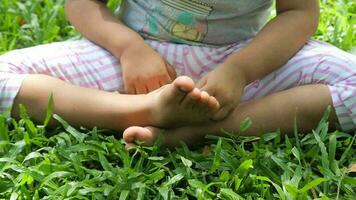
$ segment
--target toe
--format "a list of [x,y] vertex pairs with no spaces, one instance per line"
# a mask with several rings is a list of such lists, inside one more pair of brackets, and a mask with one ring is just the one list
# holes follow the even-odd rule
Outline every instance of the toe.
[[187,93],[191,92],[195,88],[195,84],[193,80],[190,77],[186,76],[182,76],[178,77],[178,78],[174,80],[173,84],[183,92]]
[[185,96],[182,102],[182,105],[185,106],[195,106],[193,105],[198,104],[200,103],[201,91],[199,89],[195,88],[194,87],[193,91],[192,91]]
[[126,143],[134,143],[134,142],[136,139],[137,132],[139,132],[141,128],[142,127],[138,127],[134,126],[135,127],[130,127],[125,130],[123,134],[123,138]]
[[167,100],[168,102],[172,102],[181,103],[187,96],[187,94],[193,91],[195,87],[194,82],[191,78],[185,76],[181,76],[174,80],[174,82],[166,87],[163,91],[162,89],[162,98]]
[[189,98],[193,100],[199,100],[201,96],[201,92],[198,88],[194,88],[188,95]]
[[208,104],[210,97],[210,96],[207,92],[203,91],[201,93],[200,100],[201,104]]
[[211,96],[210,96],[208,104],[209,108],[210,108],[214,111],[218,110],[220,106],[219,103],[215,97]]
[[132,151],[131,150],[135,149],[136,145],[133,143],[128,143],[125,145],[125,149],[128,151]]
[[156,134],[155,133],[154,134],[152,129],[134,126],[135,127],[130,127],[124,131],[123,136],[123,138],[125,142],[131,144],[135,142],[136,141],[140,141],[144,143],[146,145],[153,145],[154,142],[156,138]]
[[[210,104],[211,98],[211,97],[207,92],[203,91],[202,93],[201,91],[201,96],[199,100],[199,104],[196,105],[196,107],[201,113],[205,115],[209,114],[209,115],[213,113],[214,111],[211,106]],[[205,117],[207,117],[206,115]]]

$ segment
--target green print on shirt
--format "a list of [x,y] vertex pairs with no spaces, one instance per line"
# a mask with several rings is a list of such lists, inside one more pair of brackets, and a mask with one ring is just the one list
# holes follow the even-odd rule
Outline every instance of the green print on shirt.
[[148,21],[147,19],[148,23],[147,21],[149,29],[149,31],[150,33],[157,34],[159,33],[159,27],[157,23],[157,21],[154,16],[148,16]]
[[177,20],[178,22],[183,24],[186,25],[192,25],[194,21],[194,17],[193,14],[187,12],[183,12],[181,13],[177,16]]
[[[178,40],[180,39],[192,41],[197,42],[202,42],[204,38],[208,33],[208,29],[207,18],[212,13],[213,8],[207,5],[188,0],[161,0],[166,9],[170,11],[170,16],[160,22],[171,35],[176,36]],[[157,26],[157,21],[153,23],[149,21],[149,30],[153,32],[150,33],[158,33],[153,31]],[[151,17],[148,19],[155,19],[154,17],[152,18]]]

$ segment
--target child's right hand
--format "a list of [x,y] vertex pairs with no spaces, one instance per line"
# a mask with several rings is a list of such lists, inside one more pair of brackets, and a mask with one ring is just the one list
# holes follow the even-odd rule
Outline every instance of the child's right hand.
[[[106,5],[98,1],[74,0],[66,0],[66,14],[71,23],[86,37],[108,50],[116,57],[120,59],[123,73],[123,80],[126,92],[129,94],[142,94],[147,93],[171,82],[176,78],[175,70],[156,52],[146,44],[141,36],[136,32],[132,30],[125,25],[110,12]],[[117,33],[121,36],[117,38],[117,34],[112,33]]]
[[176,77],[176,73],[173,67],[156,52],[150,47],[145,43],[140,41],[132,44],[125,49],[120,56],[120,60],[122,68],[124,86],[126,94],[145,94],[157,89],[164,85],[171,83]]

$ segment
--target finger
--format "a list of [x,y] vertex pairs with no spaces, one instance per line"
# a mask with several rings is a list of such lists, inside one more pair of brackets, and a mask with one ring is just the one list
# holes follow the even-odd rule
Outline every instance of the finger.
[[168,76],[162,76],[159,80],[160,86],[164,86],[164,85],[172,83],[173,80],[167,75]]
[[136,94],[147,94],[147,87],[146,89],[145,85],[141,84],[136,84],[135,86],[136,90]]
[[145,84],[146,93],[145,94],[151,93],[150,92],[150,91],[147,84],[146,86]]
[[172,65],[167,62],[166,61],[166,66],[168,74],[171,80],[171,81],[176,79],[177,78],[177,74],[176,71]]
[[152,81],[149,83],[147,85],[148,92],[154,91],[155,90],[161,87],[160,86],[160,85],[158,80],[153,80],[155,81]]
[[132,85],[125,84],[124,88],[125,86],[125,93],[128,94],[136,94],[135,87]]

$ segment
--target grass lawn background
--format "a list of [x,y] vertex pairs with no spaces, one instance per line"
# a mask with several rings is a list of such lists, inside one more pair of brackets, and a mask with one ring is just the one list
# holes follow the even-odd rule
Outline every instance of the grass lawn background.
[[[169,151],[153,147],[139,147],[133,152],[129,153],[124,150],[122,141],[110,136],[105,136],[104,131],[98,130],[74,129],[58,116],[54,115],[55,119],[61,122],[63,126],[51,131],[46,130],[47,120],[38,126],[34,124],[22,108],[22,120],[18,121],[0,116],[0,199],[214,199],[354,199],[356,195],[356,179],[350,168],[351,164],[356,162],[355,133],[348,134],[340,131],[328,133],[327,113],[313,133],[299,133],[297,127],[293,136],[283,138],[280,132],[267,133],[259,138],[251,138],[228,136],[224,138],[209,137],[206,147],[192,150],[185,146]],[[0,0],[0,55],[12,49],[21,48],[56,41],[81,38],[65,19],[63,7],[64,0]],[[314,37],[328,42],[350,52],[356,44],[355,30],[356,26],[356,2],[349,0],[322,0],[320,27]],[[113,9],[119,2],[115,0],[110,0],[108,6]],[[250,123],[247,119],[241,126],[241,131],[245,130]],[[48,116],[52,114],[50,104]]]

